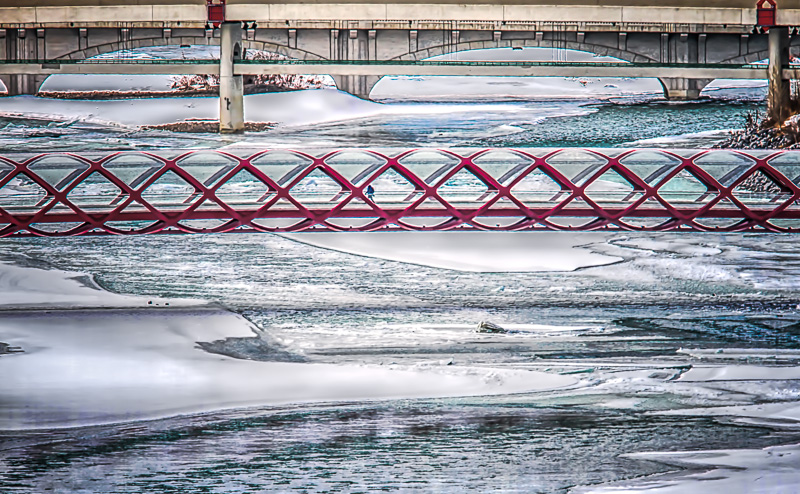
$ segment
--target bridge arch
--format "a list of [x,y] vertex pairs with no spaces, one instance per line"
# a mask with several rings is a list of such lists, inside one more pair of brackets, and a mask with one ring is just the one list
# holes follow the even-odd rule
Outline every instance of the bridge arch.
[[[486,41],[473,41],[436,45],[405,53],[391,58],[391,60],[416,61],[428,59],[434,57],[480,50],[507,49],[519,47],[528,48],[547,48],[560,49],[583,52],[601,56],[613,57],[625,62],[655,62],[655,60],[646,56],[629,51],[598,44],[570,41],[544,39],[540,40],[532,39],[521,39],[512,41],[508,40]],[[382,78],[377,76],[362,76],[360,81],[361,87],[355,94],[366,99],[374,87]],[[337,86],[341,87],[337,78]]]
[[[752,48],[748,49],[745,53],[740,54],[736,56],[725,58],[720,61],[722,63],[736,63],[741,64],[754,63],[768,60],[769,56],[769,52],[765,43],[761,43]],[[792,55],[797,56],[800,52],[800,36],[792,36],[790,39],[789,48]]]
[[[199,46],[219,46],[219,38],[197,37],[163,38],[145,38],[113,42],[92,46],[67,53],[56,59],[63,59],[82,60],[96,56],[126,50],[162,46],[190,45]],[[276,53],[295,59],[306,60],[318,60],[324,58],[312,52],[270,42],[242,39],[242,46],[246,49],[265,51]]]
[[[427,59],[433,57],[484,49],[508,48],[513,47],[548,48],[580,51],[605,56],[613,57],[624,61],[642,63],[658,63],[658,59],[645,54],[601,44],[551,39],[516,39],[514,40],[483,40],[462,42],[430,46],[396,56],[391,59],[415,61]],[[658,78],[667,99],[696,99],[700,93],[714,79],[662,78]],[[752,51],[718,61],[717,63],[729,63],[736,64],[753,63],[767,59],[769,55],[767,50],[757,45]],[[367,94],[381,78],[373,78],[368,81]],[[794,37],[792,45],[800,52],[800,37]]]
[[[61,55],[56,59],[84,60],[96,56],[120,51],[153,47],[186,45],[199,46],[219,46],[219,38],[210,38],[202,36],[195,36],[189,37],[184,36],[168,38],[145,38],[99,44],[90,46]],[[0,80],[7,89],[9,95],[18,94],[37,94],[49,76],[45,75],[27,76],[0,75]],[[312,60],[324,58],[311,52],[265,41],[249,40],[242,40],[242,46],[247,50],[255,50],[275,53],[296,59]]]
[[433,57],[482,49],[491,49],[520,47],[561,49],[579,51],[595,54],[599,56],[607,56],[630,62],[654,62],[657,61],[644,55],[603,45],[580,42],[544,39],[540,40],[532,39],[519,39],[512,42],[508,40],[490,41],[476,41],[437,45],[404,54],[393,58],[395,60],[422,60]]

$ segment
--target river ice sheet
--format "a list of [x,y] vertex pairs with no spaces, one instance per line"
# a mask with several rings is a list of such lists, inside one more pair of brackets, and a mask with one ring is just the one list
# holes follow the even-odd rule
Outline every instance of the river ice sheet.
[[[4,381],[4,418],[22,427],[84,424],[76,429],[0,432],[1,486],[10,492],[36,492],[57,486],[90,492],[231,492],[351,490],[565,492],[573,486],[609,483],[606,492],[625,479],[627,489],[647,488],[654,475],[681,468],[666,456],[625,456],[636,452],[747,450],[744,461],[794,439],[786,412],[797,408],[798,337],[792,329],[800,323],[795,273],[800,262],[791,236],[741,235],[688,236],[677,234],[641,235],[623,233],[584,239],[580,248],[621,262],[562,272],[472,272],[430,267],[416,254],[412,264],[379,258],[398,241],[386,241],[367,258],[270,235],[227,235],[112,238],[4,240],[2,250],[19,285],[75,292],[48,314],[5,311],[0,322],[0,340],[25,352],[0,355],[0,366],[14,378]],[[134,308],[86,310],[120,303],[97,287],[135,295]],[[519,255],[547,256],[542,240],[515,244]],[[216,302],[242,315],[185,306],[187,298]],[[479,320],[490,320],[506,328],[505,334],[476,333]],[[765,412],[733,424],[717,418],[743,413],[766,405]],[[91,425],[206,410],[202,413],[115,425]],[[776,462],[790,487],[799,471]],[[772,465],[758,460],[750,472],[768,472]],[[387,397],[444,396],[449,398],[396,400]],[[7,413],[32,403],[35,413]],[[69,280],[79,273],[91,273],[92,281]],[[152,300],[162,312],[139,309]],[[696,480],[669,477],[679,487]],[[329,403],[309,405],[310,396]],[[694,465],[700,472],[720,467]]]

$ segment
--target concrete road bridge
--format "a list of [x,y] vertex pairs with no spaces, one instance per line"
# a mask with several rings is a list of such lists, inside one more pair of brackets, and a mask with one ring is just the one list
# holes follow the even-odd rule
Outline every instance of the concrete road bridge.
[[[773,79],[785,81],[783,72],[793,46],[800,52],[800,36],[792,36],[800,25],[800,0],[783,0],[775,11],[775,49],[771,58],[769,35],[758,25],[757,10],[752,0],[710,0],[699,6],[692,0],[664,0],[656,5],[650,0],[569,0],[556,5],[550,0],[438,0],[425,4],[410,0],[390,2],[326,0],[292,3],[229,0],[217,12],[201,0],[0,0],[0,62],[74,61],[116,51],[162,45],[223,45],[219,73],[235,86],[243,72],[242,55],[245,49],[272,51],[304,62],[347,62],[331,73],[339,89],[365,98],[383,74],[392,73],[375,69],[377,62],[415,62],[436,56],[474,49],[540,47],[579,50],[663,69],[646,72],[659,78],[669,99],[695,99],[714,76],[687,69],[692,65],[731,64],[731,68],[769,58],[774,60]],[[35,94],[49,73],[58,73],[70,64],[51,65],[50,71],[9,64],[0,74],[9,94]],[[503,69],[495,68],[493,74],[517,75],[522,68],[508,65]],[[549,72],[540,67],[529,75],[561,75],[554,67]],[[788,90],[778,81],[774,88],[781,96]],[[239,91],[234,87],[228,95],[236,103]],[[670,65],[684,65],[687,71],[665,69]],[[407,74],[434,73],[415,71],[410,63]],[[142,67],[126,67],[125,71],[140,72]],[[223,0],[207,0],[215,5]]]

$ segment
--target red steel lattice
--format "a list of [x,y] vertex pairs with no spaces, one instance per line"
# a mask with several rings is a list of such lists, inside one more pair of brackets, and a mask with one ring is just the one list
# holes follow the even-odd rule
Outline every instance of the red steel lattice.
[[748,153],[737,151],[702,150],[688,154],[670,150],[482,149],[478,150],[412,149],[392,152],[360,149],[313,153],[271,148],[245,157],[222,151],[192,151],[170,158],[147,152],[117,152],[93,158],[73,153],[46,153],[28,157],[0,156],[0,236],[51,236],[170,233],[425,230],[471,229],[516,231],[542,229],[580,231],[604,229],[650,231],[678,230],[800,232],[800,152]]

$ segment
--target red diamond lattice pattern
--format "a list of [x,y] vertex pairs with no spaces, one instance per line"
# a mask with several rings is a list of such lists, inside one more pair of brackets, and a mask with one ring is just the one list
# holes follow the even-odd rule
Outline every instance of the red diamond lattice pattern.
[[[319,155],[276,148],[243,157],[220,151],[202,153],[228,159],[231,164],[220,168],[220,159],[209,160],[209,168],[218,167],[214,181],[199,179],[178,164],[196,151],[169,158],[146,152],[119,152],[93,158],[74,153],[47,153],[24,159],[0,155],[0,163],[14,168],[0,177],[0,192],[4,198],[0,212],[0,237],[252,232],[423,230],[494,230],[517,231],[533,230],[722,231],[799,232],[800,226],[800,188],[769,161],[791,150],[762,155],[733,151],[754,164],[731,181],[730,175],[720,180],[696,161],[716,152],[708,149],[685,157],[669,150],[641,150],[642,155],[670,157],[675,165],[655,173],[634,172],[637,150],[583,151],[593,159],[562,166],[559,154],[575,150],[482,149],[459,153],[452,150],[411,149],[399,151],[339,150]],[[528,162],[508,180],[477,158],[499,151],[496,155],[512,153]],[[286,156],[287,152],[307,161],[278,178],[257,161],[267,155]],[[77,164],[67,180],[56,187],[39,174],[56,156]],[[434,151],[444,158],[438,167],[433,163],[426,177],[415,173],[401,161],[421,151],[428,157]],[[122,154],[133,169],[145,170],[138,179],[119,178],[120,166],[103,166]],[[33,205],[13,179],[22,175],[30,180],[27,186],[44,189],[46,196]],[[675,183],[660,189],[684,172],[690,173],[704,190],[675,190]],[[770,176],[773,193],[756,188],[742,201],[742,192],[757,176]],[[74,203],[69,192],[94,186],[97,200]],[[340,165],[344,154],[356,152],[381,159],[379,167],[374,159]],[[468,185],[472,174],[485,192],[476,194]],[[543,176],[551,187],[537,190]],[[402,177],[403,184],[393,184],[388,177]],[[325,176],[326,184],[307,178]],[[399,193],[400,186],[412,191]]]

